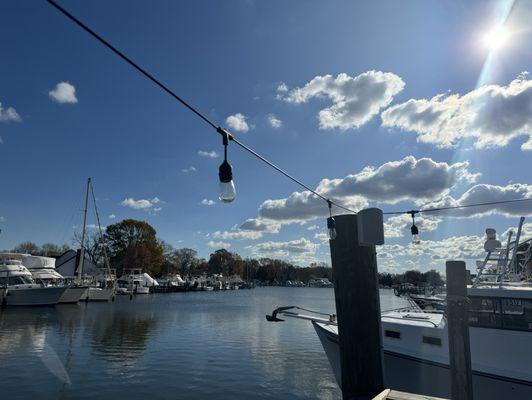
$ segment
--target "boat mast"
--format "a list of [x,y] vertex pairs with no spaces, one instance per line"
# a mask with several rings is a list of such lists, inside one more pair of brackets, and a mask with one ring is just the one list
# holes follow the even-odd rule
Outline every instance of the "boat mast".
[[79,281],[81,281],[83,270],[84,258],[85,250],[84,246],[85,242],[86,227],[87,215],[89,189],[91,182],[91,178],[88,178],[87,183],[85,199],[84,212],[83,227],[81,241],[80,256],[79,263],[77,268]]
[[106,248],[105,237],[104,237],[101,225],[95,197],[92,182],[90,182],[90,186],[93,203],[98,225],[98,229],[99,231],[101,244],[103,249],[104,261],[106,266],[107,272],[106,280],[105,284],[107,287],[107,278],[111,279],[112,276],[108,257]]

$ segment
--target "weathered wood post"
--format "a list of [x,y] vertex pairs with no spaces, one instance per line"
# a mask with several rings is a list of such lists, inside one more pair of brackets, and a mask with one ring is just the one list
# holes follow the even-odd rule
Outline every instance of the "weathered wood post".
[[338,328],[341,365],[341,387],[344,400],[373,398],[384,389],[379,289],[378,284],[376,254],[375,245],[384,243],[382,211],[377,209],[368,209],[356,214],[334,216],[337,237],[330,244]]
[[447,307],[447,316],[451,386],[451,400],[472,400],[473,396],[470,347],[469,326],[469,304],[467,296],[466,275],[465,262],[461,261],[446,261]]

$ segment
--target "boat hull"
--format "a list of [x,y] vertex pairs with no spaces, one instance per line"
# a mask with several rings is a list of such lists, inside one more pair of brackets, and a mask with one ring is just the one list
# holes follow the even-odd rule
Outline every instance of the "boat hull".
[[73,287],[68,287],[61,297],[59,301],[60,304],[67,304],[76,303],[81,300],[87,297],[88,287],[79,286],[71,286]]
[[[436,362],[391,351],[383,350],[385,386],[397,390],[439,397],[450,398],[450,373],[448,364]],[[504,398],[532,398],[532,382],[524,380],[515,379],[500,375],[486,373],[473,370],[472,374],[474,398],[490,400],[498,400]],[[319,324],[312,322],[325,351],[337,381],[341,386],[341,375],[339,343],[337,335],[324,328]]]
[[68,287],[57,287],[22,288],[8,288],[6,297],[5,298],[7,306],[45,306],[56,305],[67,288]]
[[86,301],[109,301],[113,299],[115,294],[114,288],[105,288],[89,287],[88,290],[87,294]]

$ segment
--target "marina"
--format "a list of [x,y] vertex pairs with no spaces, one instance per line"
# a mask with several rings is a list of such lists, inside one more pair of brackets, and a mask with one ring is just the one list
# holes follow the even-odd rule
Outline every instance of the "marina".
[[0,399],[89,400],[257,399],[272,400],[532,400],[532,80],[531,76],[532,2],[513,0],[443,2],[378,0],[366,1],[259,1],[38,0],[3,4],[0,20],[4,59],[0,66],[0,139],[2,195],[0,199]]

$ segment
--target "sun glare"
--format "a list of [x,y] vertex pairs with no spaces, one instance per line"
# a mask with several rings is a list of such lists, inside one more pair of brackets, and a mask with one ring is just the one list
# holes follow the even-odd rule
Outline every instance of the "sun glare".
[[491,30],[484,35],[482,39],[483,42],[486,47],[491,50],[495,50],[499,49],[504,46],[508,39],[510,35],[508,30],[503,26],[499,26]]

